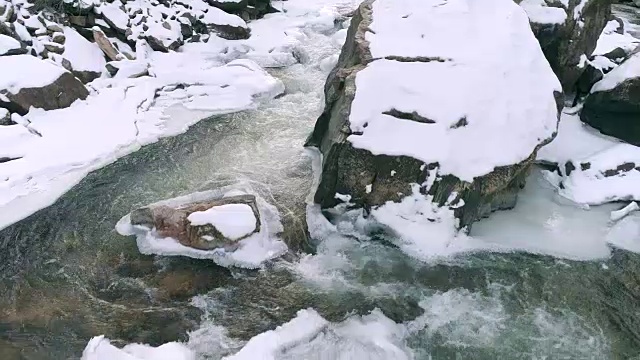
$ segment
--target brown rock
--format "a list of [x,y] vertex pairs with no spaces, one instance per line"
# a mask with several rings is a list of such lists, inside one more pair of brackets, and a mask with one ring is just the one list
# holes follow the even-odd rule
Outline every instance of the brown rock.
[[228,250],[236,250],[239,239],[232,240],[225,238],[213,225],[195,226],[190,224],[187,218],[191,213],[207,210],[217,206],[232,204],[245,204],[251,207],[256,219],[256,227],[254,233],[259,232],[261,224],[255,196],[251,195],[236,196],[191,204],[178,208],[173,208],[166,206],[147,207],[135,210],[131,214],[131,224],[145,226],[149,228],[155,228],[157,233],[161,237],[170,237],[177,240],[183,245],[197,249],[208,250],[219,248],[224,248]]
[[[43,108],[41,109],[50,110],[68,107],[75,101],[79,99],[85,99],[89,93],[82,83],[77,79],[70,72],[64,71],[57,79],[50,83],[39,87],[30,88],[26,87],[20,89],[15,93],[6,89],[0,88],[0,93],[9,101],[0,103],[0,107],[4,107],[13,112],[23,115],[27,113],[30,107]],[[23,57],[26,65],[32,64],[34,66],[50,66],[55,69],[61,69],[51,64],[37,64],[45,61],[34,58],[29,55],[15,55]]]
[[124,57],[114,46],[104,33],[103,31],[98,28],[94,27],[93,30],[93,37],[95,42],[103,52],[110,60],[115,61],[122,59]]

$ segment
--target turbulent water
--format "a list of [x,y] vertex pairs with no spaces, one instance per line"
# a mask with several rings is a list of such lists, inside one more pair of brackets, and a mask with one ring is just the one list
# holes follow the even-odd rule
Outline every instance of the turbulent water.
[[[609,211],[619,206],[611,205],[587,211],[562,204],[535,171],[517,209],[478,224],[472,234],[488,244],[502,244],[506,248],[529,250],[498,253],[485,252],[421,261],[410,258],[377,234],[367,236],[349,214],[337,219],[334,227],[323,221],[313,207],[308,210],[312,239],[306,239],[305,202],[313,183],[312,161],[302,146],[322,108],[322,89],[327,73],[321,62],[339,50],[333,35],[333,31],[316,32],[309,28],[303,46],[305,63],[271,73],[286,83],[287,94],[256,110],[202,121],[185,134],[153,144],[90,175],[54,205],[0,232],[0,359],[78,359],[89,338],[103,333],[118,344],[140,342],[154,345],[182,339],[204,359],[217,359],[235,352],[252,337],[292,320],[301,309],[313,309],[331,323],[305,342],[293,344],[276,356],[281,359],[618,359],[640,357],[640,255],[608,248],[603,238]],[[259,272],[222,269],[207,261],[139,255],[133,239],[118,236],[112,228],[119,218],[135,208],[158,200],[238,182],[248,182],[265,198],[278,206],[289,229],[286,234],[289,245],[315,251],[306,257],[288,256]]]

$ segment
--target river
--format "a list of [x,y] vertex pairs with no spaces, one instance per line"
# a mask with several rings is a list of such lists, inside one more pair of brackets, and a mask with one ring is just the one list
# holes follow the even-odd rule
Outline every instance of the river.
[[[395,331],[400,344],[417,359],[616,359],[640,356],[640,255],[622,250],[609,250],[600,233],[609,211],[618,205],[609,205],[587,211],[558,203],[535,169],[520,202],[522,211],[505,218],[481,222],[476,234],[486,238],[508,236],[534,242],[546,233],[537,231],[551,216],[544,211],[558,210],[562,240],[553,240],[562,253],[531,247],[523,251],[462,254],[425,262],[411,258],[381,238],[354,237],[347,224],[321,238],[306,238],[305,203],[313,184],[312,157],[302,146],[323,106],[322,88],[328,71],[319,63],[339,50],[334,37],[339,25],[332,31],[308,31],[303,46],[305,63],[270,72],[286,84],[287,93],[256,110],[203,120],[183,135],[159,141],[92,173],[54,204],[0,232],[0,359],[78,359],[89,338],[103,333],[120,346],[134,341],[156,345],[175,340],[185,341],[203,359],[219,359],[238,350],[249,338],[294,319],[298,310],[311,308],[336,325],[324,339],[294,347],[282,359],[336,359],[336,352],[359,354],[371,359],[386,358],[365,342],[339,331],[344,321],[379,309],[398,329],[379,319],[373,324]],[[239,182],[248,182],[261,196],[278,206],[287,228],[285,239],[291,248],[310,250],[313,254],[301,257],[293,253],[259,271],[224,269],[207,261],[173,257],[155,257],[138,254],[134,239],[120,236],[114,230],[115,223],[131,210],[154,201]],[[525,218],[523,225],[505,235],[491,229],[514,221],[513,215]],[[526,206],[541,197],[548,203]]]

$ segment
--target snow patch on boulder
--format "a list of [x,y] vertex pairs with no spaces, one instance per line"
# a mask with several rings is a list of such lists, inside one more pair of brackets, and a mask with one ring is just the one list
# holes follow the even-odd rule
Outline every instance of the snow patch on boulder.
[[[373,3],[373,21],[366,35],[373,58],[415,58],[415,62],[375,60],[356,75],[357,90],[349,119],[352,134],[347,138],[355,147],[367,150],[374,154],[406,155],[428,163],[439,163],[441,174],[451,174],[464,181],[472,182],[474,178],[490,173],[495,167],[515,164],[527,159],[540,144],[552,138],[557,130],[558,112],[554,92],[560,92],[561,88],[530,29],[527,17],[517,5],[507,0],[492,0],[481,2],[457,0],[444,3],[434,0],[379,0]],[[403,114],[417,113],[422,120],[412,121],[393,114],[393,110]],[[519,55],[505,59],[505,52]],[[495,141],[496,134],[500,134],[500,141]]]
[[[200,250],[180,244],[176,239],[166,238],[158,238],[153,229],[131,225],[131,218],[128,214],[120,220],[116,226],[117,232],[124,236],[135,235],[140,253],[167,256],[185,256],[200,259],[209,259],[222,266],[233,266],[245,268],[260,268],[265,262],[281,256],[288,250],[287,246],[279,239],[278,234],[283,231],[279,213],[276,207],[267,203],[264,199],[256,195],[256,201],[261,221],[261,226],[259,231],[239,241],[239,246],[236,250],[228,251],[222,248],[211,250]],[[243,215],[241,219],[230,218],[238,215],[238,210],[235,206],[208,212],[196,213],[192,220],[197,223],[214,222],[218,225],[222,225],[222,229],[228,230],[230,236],[238,238],[240,232],[248,233],[249,220],[253,221],[253,232],[256,223],[251,208],[247,206],[251,219],[243,208]],[[162,201],[149,205],[151,207],[164,205],[175,208],[188,204],[241,194],[254,194],[250,187],[243,185],[239,185],[215,190],[201,192]]]

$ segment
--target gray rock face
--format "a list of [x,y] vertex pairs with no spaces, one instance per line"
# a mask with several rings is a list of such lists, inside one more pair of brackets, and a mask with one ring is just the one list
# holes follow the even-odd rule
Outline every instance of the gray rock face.
[[[579,18],[574,17],[576,7],[585,1],[579,0],[569,0],[569,5],[566,9],[568,16],[564,24],[545,24],[531,23],[532,29],[538,39],[548,61],[561,82],[566,93],[573,93],[575,85],[583,70],[577,66],[580,62],[580,57],[584,54],[589,57],[595,49],[597,41],[611,15],[611,0],[587,0]],[[563,7],[559,1],[547,1],[548,6]]]
[[[325,108],[305,146],[318,147],[323,155],[322,177],[314,199],[323,208],[329,208],[339,204],[336,194],[347,194],[351,196],[350,202],[366,209],[380,205],[388,201],[398,201],[411,193],[411,184],[421,184],[437,173],[439,163],[428,164],[408,156],[375,155],[366,150],[354,148],[347,138],[351,133],[349,117],[356,90],[355,75],[373,61],[365,35],[371,24],[373,15],[372,5],[375,0],[368,0],[363,3],[355,13],[348,31],[347,39],[336,67],[330,74],[325,85]],[[442,205],[449,201],[452,193],[457,192],[456,202],[463,199],[465,205],[455,210],[456,217],[460,219],[460,226],[466,226],[496,210],[510,208],[515,205],[517,193],[523,186],[528,171],[536,156],[537,147],[528,158],[520,163],[496,168],[492,172],[469,183],[450,175],[438,178],[428,191],[434,201]],[[555,93],[558,112],[562,107],[562,94]],[[404,114],[415,119],[417,114]],[[539,147],[552,140],[547,138]]]
[[160,237],[170,237],[179,241],[182,245],[203,250],[210,250],[223,247],[227,250],[233,250],[237,249],[239,239],[232,240],[227,238],[212,225],[202,225],[196,226],[191,224],[188,219],[189,215],[195,212],[204,211],[219,206],[231,204],[244,204],[250,206],[257,221],[253,234],[259,232],[261,224],[255,196],[251,195],[240,195],[211,201],[191,204],[177,209],[166,206],[148,207],[135,210],[131,214],[131,224],[144,226],[150,229],[155,228]]
[[[640,69],[635,77],[631,77],[620,83],[612,89],[604,91],[598,91],[589,95],[586,100],[580,116],[581,120],[605,134],[616,137],[637,146],[640,146]],[[633,57],[640,57],[639,53]]]

